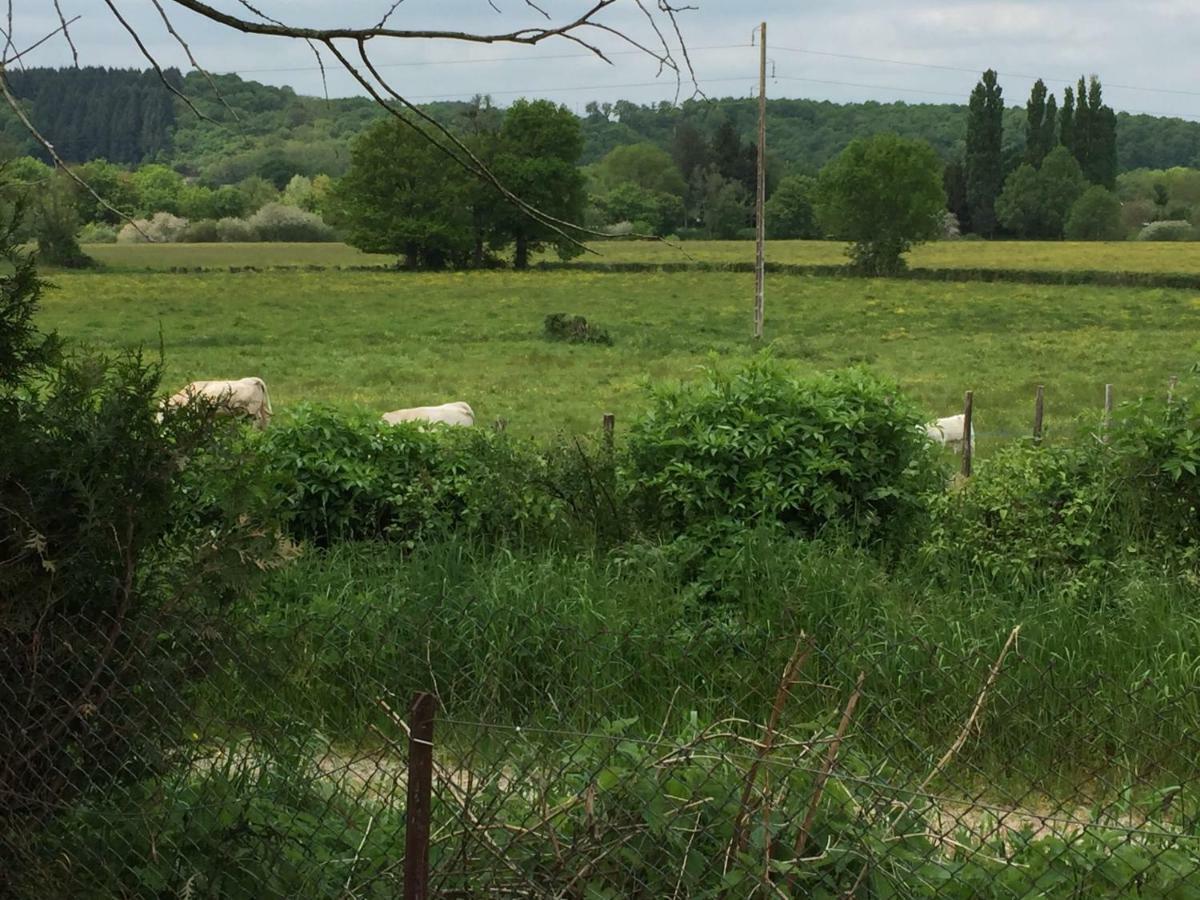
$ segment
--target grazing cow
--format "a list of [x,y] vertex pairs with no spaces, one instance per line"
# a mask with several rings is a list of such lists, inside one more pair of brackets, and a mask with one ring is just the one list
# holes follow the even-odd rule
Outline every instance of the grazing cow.
[[[924,430],[929,439],[936,442],[950,447],[956,452],[961,451],[964,433],[964,427],[965,417],[963,413],[952,416],[940,418],[934,422],[924,426]],[[970,436],[971,446],[975,448],[975,431],[972,423]]]
[[390,425],[413,421],[420,422],[441,423],[457,426],[471,426],[475,423],[473,409],[465,402],[459,401],[436,406],[420,407],[396,410],[382,415],[383,421]]
[[168,399],[167,406],[184,406],[201,396],[212,402],[222,412],[229,415],[246,415],[253,419],[256,427],[261,430],[266,428],[272,414],[269,395],[264,381],[257,377],[226,381],[194,381]]

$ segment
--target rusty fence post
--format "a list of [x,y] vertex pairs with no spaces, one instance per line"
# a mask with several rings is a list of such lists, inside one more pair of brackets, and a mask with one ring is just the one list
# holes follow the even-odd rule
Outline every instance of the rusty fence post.
[[414,695],[409,715],[409,753],[407,771],[407,794],[404,881],[404,900],[426,900],[430,897],[429,884],[429,861],[433,756],[433,735],[436,710],[436,699],[432,694],[420,692]]
[[962,476],[968,479],[972,474],[973,443],[971,438],[973,411],[973,391],[966,391],[964,399],[962,450]]
[[1034,418],[1033,427],[1033,437],[1035,444],[1041,444],[1043,437],[1044,405],[1044,386],[1039,384],[1036,389]]

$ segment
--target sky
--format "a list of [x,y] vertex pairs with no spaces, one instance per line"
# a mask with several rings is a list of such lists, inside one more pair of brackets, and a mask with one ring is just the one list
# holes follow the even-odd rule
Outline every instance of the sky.
[[[1200,119],[1200,0],[839,0],[833,3],[780,0],[685,0],[696,8],[677,15],[702,91],[709,97],[750,96],[757,91],[758,51],[750,41],[760,21],[768,22],[768,95],[836,101],[964,102],[983,68],[997,68],[1008,104],[1024,104],[1034,79],[1041,76],[1057,94],[1081,75],[1099,74],[1107,102],[1118,110]],[[535,46],[474,44],[447,40],[374,40],[371,56],[395,87],[413,100],[456,99],[487,92],[501,106],[520,96],[552,98],[581,113],[589,101],[655,102],[692,96],[690,82],[679,93],[672,73],[659,74],[655,60],[595,29],[586,36],[611,54],[613,66],[588,55],[581,46],[559,38]],[[213,72],[236,72],[246,78],[319,96],[325,92],[316,59],[305,43],[274,37],[240,35],[160,0],[200,64]],[[396,28],[504,32],[546,21],[527,0],[401,0],[388,24]],[[80,16],[70,29],[82,65],[145,67],[146,60],[103,0],[58,0],[66,17]],[[364,27],[378,22],[393,0],[253,0],[253,7],[290,25]],[[111,0],[162,65],[189,69],[188,55],[168,32],[152,0]],[[12,0],[15,45],[22,50],[59,26],[51,0]],[[646,45],[655,42],[655,32],[634,0],[619,0],[597,19]],[[58,35],[22,58],[27,65],[68,65],[73,52]],[[330,97],[363,93],[351,77],[327,59],[327,89]],[[538,0],[555,23],[568,21],[592,4],[572,0]],[[242,0],[207,0],[225,12],[252,19]],[[654,13],[660,27],[670,27],[660,13]]]

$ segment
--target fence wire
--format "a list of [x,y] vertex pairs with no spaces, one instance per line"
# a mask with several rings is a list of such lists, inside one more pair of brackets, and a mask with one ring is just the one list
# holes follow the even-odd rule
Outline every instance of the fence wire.
[[[1200,897],[1200,685],[1166,691],[1151,670],[1129,677],[1064,665],[1012,626],[967,654],[917,639],[833,645],[818,635],[790,637],[782,654],[734,650],[705,678],[662,684],[653,699],[625,689],[641,678],[637,654],[612,667],[607,684],[572,684],[544,657],[480,666],[442,654],[432,636],[406,636],[421,652],[367,667],[360,657],[323,657],[313,648],[384,642],[349,609],[311,641],[297,639],[304,622],[263,619],[80,643],[77,656],[5,640],[0,715],[0,894],[17,897],[393,897],[403,895],[412,764],[409,703],[419,690],[435,696],[427,897]],[[77,619],[77,630],[109,635],[114,622]]]

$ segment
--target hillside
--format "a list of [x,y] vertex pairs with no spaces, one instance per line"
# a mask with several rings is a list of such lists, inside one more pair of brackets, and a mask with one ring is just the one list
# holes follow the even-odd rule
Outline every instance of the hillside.
[[[153,73],[85,67],[81,69],[33,69],[8,73],[15,93],[27,102],[34,119],[70,162],[103,157],[126,165],[158,160],[212,184],[233,183],[256,173],[278,182],[296,173],[340,175],[347,167],[350,140],[382,112],[369,98],[320,99],[228,75],[216,77],[219,99],[201,74],[167,74],[193,101],[207,119],[199,118],[164,88]],[[770,153],[793,171],[815,171],[854,138],[884,130],[928,140],[945,159],[961,153],[966,121],[964,105],[887,103],[836,104],[827,101],[780,99],[768,101]],[[642,106],[625,101],[590,105],[584,118],[585,162],[594,162],[615,146],[647,140],[669,149],[680,124],[686,122],[709,135],[722,120],[730,119],[746,141],[754,138],[757,110],[754,100],[733,98]],[[1200,122],[1121,113],[1118,124],[1118,148],[1121,170],[1200,165]],[[37,153],[38,148],[11,115],[0,117],[0,130],[6,154]],[[1023,147],[1024,108],[1016,105],[1006,111],[1006,143],[1011,154]],[[426,107],[447,122],[454,123],[471,107],[467,102],[447,102]]]

